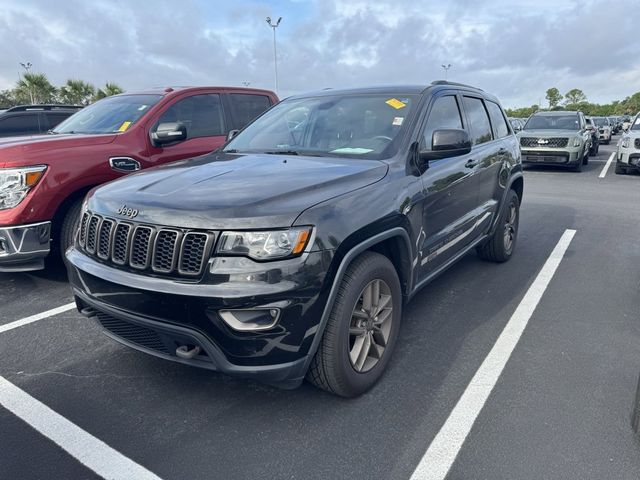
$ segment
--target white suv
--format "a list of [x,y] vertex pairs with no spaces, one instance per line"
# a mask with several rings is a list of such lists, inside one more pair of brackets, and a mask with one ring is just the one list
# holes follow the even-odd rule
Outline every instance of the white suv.
[[616,168],[615,169],[615,174],[626,174],[630,170],[640,171],[640,113],[638,113],[618,143]]

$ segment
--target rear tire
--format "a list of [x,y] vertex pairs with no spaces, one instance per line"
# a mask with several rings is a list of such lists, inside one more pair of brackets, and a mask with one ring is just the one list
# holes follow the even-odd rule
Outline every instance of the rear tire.
[[400,284],[396,270],[388,258],[380,254],[372,252],[365,252],[353,261],[347,269],[341,283],[326,327],[322,339],[309,368],[306,377],[309,382],[319,388],[343,397],[355,397],[369,390],[381,377],[391,357],[398,335],[402,311],[402,296]]
[[480,257],[485,260],[500,263],[508,261],[511,257],[515,248],[517,237],[519,222],[519,208],[520,206],[518,194],[513,190],[509,190],[504,208],[500,215],[495,231],[487,242],[477,248],[477,252]]
[[616,164],[615,169],[615,173],[619,175],[622,175],[627,174],[627,169],[623,167],[618,164]]

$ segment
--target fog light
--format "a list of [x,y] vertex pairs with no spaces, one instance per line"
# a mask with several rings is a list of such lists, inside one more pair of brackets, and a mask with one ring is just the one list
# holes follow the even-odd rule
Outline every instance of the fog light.
[[276,308],[271,308],[267,309],[251,309],[221,310],[218,312],[223,321],[233,329],[239,331],[260,331],[269,329],[274,327],[278,321],[280,316],[280,309]]

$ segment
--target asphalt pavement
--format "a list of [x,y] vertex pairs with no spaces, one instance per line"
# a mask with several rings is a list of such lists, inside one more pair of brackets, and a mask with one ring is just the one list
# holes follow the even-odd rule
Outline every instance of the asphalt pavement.
[[546,166],[527,169],[517,249],[510,263],[498,265],[484,262],[471,253],[419,293],[405,309],[401,335],[390,367],[376,388],[356,400],[342,400],[306,385],[291,392],[167,362],[120,346],[103,335],[93,322],[70,310],[3,332],[2,326],[72,302],[63,267],[54,265],[43,273],[0,275],[0,376],[30,396],[34,403],[29,423],[0,406],[0,479],[99,479],[81,455],[68,453],[55,443],[56,433],[44,436],[33,428],[39,424],[81,429],[116,453],[163,479],[410,479],[435,437],[441,430],[564,232],[572,228],[576,233],[461,448],[456,450],[447,479],[640,479],[640,448],[630,428],[630,415],[640,367],[640,323],[638,319],[640,253],[635,244],[639,236],[640,175],[615,176],[613,164],[601,175],[614,148],[605,144],[580,174]]

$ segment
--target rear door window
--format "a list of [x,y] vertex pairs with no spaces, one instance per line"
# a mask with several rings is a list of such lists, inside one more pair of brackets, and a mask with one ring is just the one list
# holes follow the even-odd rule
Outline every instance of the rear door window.
[[479,145],[491,141],[493,138],[491,124],[483,102],[480,98],[463,96],[463,101],[469,124],[469,128],[472,145]]
[[507,125],[506,120],[504,116],[500,107],[495,103],[488,100],[485,104],[487,107],[490,117],[492,123],[494,128],[494,132],[497,138],[502,138],[509,135],[509,128]]
[[223,112],[219,94],[204,94],[200,95],[194,95],[178,101],[162,114],[157,124],[163,123],[176,122],[182,123],[187,128],[187,139],[202,137],[224,135],[226,132],[223,115]]
[[251,94],[241,94],[233,93],[229,95],[234,113],[236,128],[241,129],[265,111],[271,106],[271,100],[268,96]]
[[59,112],[44,112],[45,121],[42,127],[43,131],[51,129],[55,127],[70,116],[71,116],[71,112],[67,113]]

